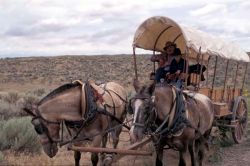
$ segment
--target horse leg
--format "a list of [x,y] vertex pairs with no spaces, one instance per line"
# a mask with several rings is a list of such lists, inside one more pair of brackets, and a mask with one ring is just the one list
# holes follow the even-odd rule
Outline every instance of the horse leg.
[[163,158],[163,148],[156,150],[156,163],[155,161],[156,165],[157,166],[162,166],[163,164],[163,160],[162,162]]
[[75,166],[80,166],[81,153],[78,151],[74,151],[74,152]]
[[[116,128],[114,132],[110,133],[112,134],[113,145],[113,148],[117,148],[117,146],[119,142],[119,136],[122,130],[122,126],[117,128]],[[118,123],[117,125],[119,125]]]
[[205,145],[206,143],[205,142],[201,142],[199,148],[198,154],[198,158],[199,166],[202,166],[204,157]]
[[188,145],[188,149],[190,154],[191,160],[191,164],[192,166],[196,166],[196,160],[195,145],[195,141],[190,141],[192,142]]
[[[119,136],[122,130],[122,126],[120,127],[119,127],[110,133],[112,138],[112,140],[113,148],[116,149],[119,142]],[[113,155],[115,154],[106,154],[103,163],[105,166],[111,165],[113,161]],[[119,125],[118,123],[117,125]],[[114,124],[113,126],[115,126]]]
[[98,160],[99,160],[98,155],[98,153],[91,153],[91,158],[92,164],[93,166],[97,166]]
[[[102,147],[105,148],[107,143],[108,137],[108,133],[107,133],[103,136],[102,143]],[[103,162],[105,155],[104,153],[101,153],[101,161]]]
[[198,160],[199,166],[202,166],[203,165],[203,161],[205,154],[205,149],[209,150],[209,147],[208,142],[211,131],[211,129],[207,131],[206,131],[204,135],[198,140],[198,146],[197,144],[198,152]]
[[[102,139],[103,138],[102,135],[99,135],[95,137],[92,143],[93,147],[100,147]],[[98,155],[98,153],[91,153],[91,158],[92,164],[93,166],[97,166],[99,158]]]
[[183,150],[182,148],[179,152],[179,166],[185,166],[188,164],[186,163],[187,153],[188,146],[186,143],[183,148]]

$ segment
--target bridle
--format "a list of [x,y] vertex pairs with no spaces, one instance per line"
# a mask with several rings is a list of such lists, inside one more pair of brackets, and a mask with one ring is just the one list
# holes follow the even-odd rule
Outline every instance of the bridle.
[[[134,97],[129,100],[129,105],[131,106],[132,105],[131,101],[133,100],[137,100],[138,99],[143,100],[143,102],[146,100],[151,100],[151,96],[143,95],[138,95]],[[143,128],[145,127],[145,124],[143,123],[134,122],[133,124],[132,122],[132,126]]]
[[[170,107],[170,111],[168,115],[165,118],[161,125],[157,128],[155,132],[159,132],[163,127],[166,123],[168,123],[170,115],[172,112],[174,108],[174,106],[176,102],[176,96],[173,95],[173,99]],[[152,96],[142,95],[138,95],[130,99],[129,103],[131,106],[131,100],[133,100],[140,99],[144,101],[148,99],[148,100],[152,100],[151,99]],[[150,101],[152,102],[150,105],[151,107],[149,111],[154,111],[155,116],[155,120],[152,120],[151,122],[154,123],[157,118],[157,110],[155,108],[154,102]],[[136,122],[131,125],[134,125],[135,127],[139,127],[144,128],[145,126],[145,125],[147,126],[144,121],[144,123],[140,123]],[[167,84],[167,86],[170,86],[171,90],[174,91],[177,89],[172,85],[171,84]],[[149,124],[150,122],[150,121],[148,121]]]
[[[63,125],[63,121],[52,121],[48,120],[43,117],[37,107],[35,110],[36,112],[36,116],[34,113],[33,116],[34,116],[31,121],[32,122],[37,119],[38,119],[40,123],[39,124],[42,130],[43,131],[37,131],[36,127],[34,124],[35,128],[35,129],[38,135],[45,134],[46,134],[47,138],[48,136],[49,143],[58,143],[62,142],[62,138],[58,140],[54,140],[51,136],[49,132],[47,127],[42,123],[42,121],[47,123],[48,124],[59,125],[59,127],[62,123]],[[63,137],[63,129],[62,127],[61,132],[62,132],[61,137]]]

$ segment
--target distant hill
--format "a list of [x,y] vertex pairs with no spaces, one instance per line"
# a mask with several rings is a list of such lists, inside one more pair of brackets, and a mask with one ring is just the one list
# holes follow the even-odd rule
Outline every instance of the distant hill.
[[[0,91],[25,90],[25,91],[34,88],[45,88],[49,87],[53,88],[64,83],[70,82],[71,80],[80,79],[84,80],[90,77],[96,80],[105,81],[115,81],[121,83],[123,86],[128,87],[132,85],[132,81],[134,77],[134,72],[133,59],[131,55],[102,55],[98,56],[69,56],[47,57],[37,57],[15,58],[8,58],[0,59]],[[149,73],[153,71],[153,66],[150,60],[150,55],[137,56],[137,61],[139,77],[141,81],[145,82],[149,81]],[[220,86],[223,85],[226,61],[220,58],[219,60],[218,70],[215,81],[216,86]],[[234,62],[230,62],[228,74],[228,85],[232,86],[235,79],[236,63]],[[245,64],[239,66],[239,71],[237,75],[237,85],[241,86],[245,69]],[[214,58],[211,58],[208,70],[208,75],[213,76]],[[250,70],[248,70],[248,76],[245,84],[250,89]],[[204,83],[209,86],[212,81],[212,77],[211,77]]]
[[[69,56],[47,57],[9,58],[0,59],[0,89],[1,91],[1,86],[11,84],[17,84],[18,86],[28,84],[39,85],[44,86],[59,85],[68,82],[72,80],[79,79],[85,80],[89,76],[95,80],[106,81],[115,81],[120,82],[123,86],[128,86],[130,85],[134,75],[134,71],[132,63],[132,55],[120,55],[108,56]],[[147,75],[152,69],[152,63],[148,60],[150,56],[146,55],[147,56],[138,56],[138,62],[139,70],[142,75],[142,78],[148,77]]]

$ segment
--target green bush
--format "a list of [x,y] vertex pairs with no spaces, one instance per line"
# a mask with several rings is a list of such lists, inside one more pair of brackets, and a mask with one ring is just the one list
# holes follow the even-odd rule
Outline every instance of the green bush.
[[31,123],[31,118],[29,117],[22,117],[20,118],[13,118],[6,121],[1,121],[0,124],[0,150],[5,150],[9,149],[18,152],[22,152],[39,153],[41,150],[41,146],[39,142],[38,144],[38,137]]

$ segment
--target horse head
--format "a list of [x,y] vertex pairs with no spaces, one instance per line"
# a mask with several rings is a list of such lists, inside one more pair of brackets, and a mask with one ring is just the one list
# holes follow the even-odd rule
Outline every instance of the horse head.
[[137,82],[136,85],[134,83],[134,87],[137,93],[136,94],[133,98],[130,99],[129,103],[129,107],[128,112],[134,114],[134,116],[133,123],[129,133],[130,133],[131,142],[133,143],[142,139],[143,136],[146,131],[148,125],[147,123],[151,114],[153,104],[151,96],[152,95],[151,88],[153,87],[142,86],[142,88],[139,84],[139,82]]
[[81,89],[78,84],[65,84],[51,92],[41,100],[38,104],[34,104],[26,105],[23,110],[33,117],[32,122],[34,128],[38,135],[44,151],[50,158],[54,157],[58,151],[57,145],[60,141],[60,124],[64,119],[69,120],[77,120],[81,119],[80,110],[79,111]]
[[137,93],[136,93],[135,97],[132,98],[130,102],[130,108],[134,114],[133,125],[131,128],[130,132],[131,142],[135,142],[142,139],[144,133],[153,130],[155,130],[155,122],[156,118],[162,120],[166,117],[171,116],[172,118],[174,111],[171,111],[174,107],[173,103],[176,89],[171,85],[164,83],[154,84],[148,87],[144,86],[140,86],[139,81],[135,82],[134,87]]
[[35,130],[38,135],[44,151],[50,158],[54,157],[57,154],[58,150],[57,143],[59,139],[60,122],[54,121],[50,121],[45,119],[40,112],[37,105],[32,105],[32,107],[28,108],[27,107],[23,108],[23,110],[33,117],[31,122],[32,122],[33,125]]

